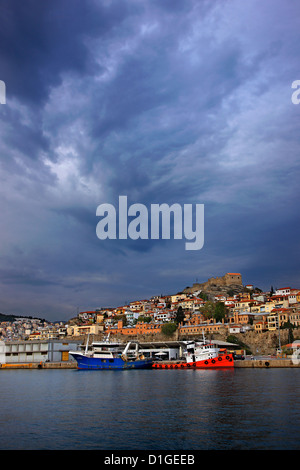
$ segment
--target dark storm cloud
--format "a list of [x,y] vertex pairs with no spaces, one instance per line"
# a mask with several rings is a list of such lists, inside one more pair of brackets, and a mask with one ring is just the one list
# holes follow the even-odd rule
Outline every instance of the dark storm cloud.
[[[67,316],[80,305],[82,309],[105,305],[114,305],[136,298],[177,291],[194,281],[232,271],[242,272],[246,281],[268,289],[270,283],[280,282],[281,275],[295,285],[300,282],[292,252],[298,254],[299,224],[298,215],[299,187],[299,109],[291,104],[291,82],[297,78],[299,58],[294,47],[299,37],[298,6],[279,0],[262,2],[134,1],[33,1],[4,1],[1,5],[2,27],[0,33],[0,77],[7,85],[7,105],[1,106],[0,151],[1,156],[0,191],[2,203],[0,273],[5,293],[2,297],[7,310],[34,309],[53,311],[57,319],[57,308]],[[186,252],[183,241],[143,240],[99,240],[96,236],[96,206],[105,202],[117,205],[119,195],[127,195],[129,204],[140,202],[149,208],[152,203],[205,203],[205,246],[198,252]],[[14,287],[20,294],[20,301],[14,301]]]
[[46,100],[51,87],[57,86],[61,81],[63,72],[72,72],[76,74],[93,74],[101,65],[97,66],[85,42],[87,38],[95,36],[105,36],[115,27],[119,25],[126,16],[130,7],[123,2],[117,1],[106,7],[100,2],[74,0],[71,2],[67,0],[44,0],[40,2],[33,0],[24,1],[20,0],[4,0],[1,5],[2,28],[0,32],[1,54],[0,66],[3,80],[9,85],[10,94],[33,104],[37,104]]

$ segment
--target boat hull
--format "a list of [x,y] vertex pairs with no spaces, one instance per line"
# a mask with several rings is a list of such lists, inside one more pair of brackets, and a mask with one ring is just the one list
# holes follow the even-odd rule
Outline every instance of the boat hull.
[[151,368],[160,369],[216,369],[234,367],[234,362],[232,354],[227,354],[225,355],[220,355],[217,357],[200,361],[190,362],[185,362],[153,363]]
[[153,361],[150,359],[146,359],[131,361],[124,361],[122,358],[104,359],[89,357],[79,354],[71,354],[77,362],[77,368],[81,370],[85,369],[88,370],[119,370],[140,369],[151,368]]

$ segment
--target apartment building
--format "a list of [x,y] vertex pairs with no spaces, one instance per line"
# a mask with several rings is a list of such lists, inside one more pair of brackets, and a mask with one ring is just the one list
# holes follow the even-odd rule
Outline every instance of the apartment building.
[[289,321],[291,310],[287,308],[277,308],[279,309],[275,309],[267,315],[267,327],[269,331],[276,330],[281,327],[283,326],[283,324]]
[[78,336],[88,334],[92,334],[96,335],[102,333],[104,330],[104,325],[98,324],[94,323],[96,324],[87,324],[79,326],[75,325],[68,326],[67,329],[67,335],[70,336]]

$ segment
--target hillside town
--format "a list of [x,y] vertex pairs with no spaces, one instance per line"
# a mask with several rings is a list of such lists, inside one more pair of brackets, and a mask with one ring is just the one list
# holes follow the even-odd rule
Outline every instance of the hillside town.
[[67,322],[51,322],[37,318],[17,317],[10,321],[1,321],[0,326],[0,340],[5,342],[21,340],[23,341],[61,339],[66,338],[79,338],[85,335],[117,335],[124,338],[133,337],[155,338],[158,334],[170,337],[176,333],[177,337],[184,338],[194,337],[203,333],[208,334],[216,334],[220,331],[226,331],[227,335],[238,334],[252,331],[258,334],[264,332],[287,328],[300,328],[300,289],[290,287],[272,288],[267,293],[250,284],[243,286],[241,273],[227,273],[223,277],[211,278],[206,282],[201,284],[196,283],[191,287],[187,287],[181,292],[169,295],[159,295],[146,299],[132,301],[127,305],[83,311]]

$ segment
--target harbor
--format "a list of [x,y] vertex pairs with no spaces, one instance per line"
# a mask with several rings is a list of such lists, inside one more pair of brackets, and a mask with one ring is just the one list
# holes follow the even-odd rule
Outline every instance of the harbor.
[[292,344],[293,355],[285,355],[279,349],[275,355],[247,355],[246,351],[241,350],[237,344],[218,340],[207,340],[203,332],[202,338],[197,340],[140,342],[136,341],[122,341],[110,340],[109,335],[103,341],[93,340],[89,341],[89,334],[84,342],[75,341],[65,342],[56,341],[16,342],[9,344],[2,343],[0,358],[0,370],[33,369],[70,369],[105,370],[146,369],[200,369],[277,368],[295,368],[300,367],[300,350],[298,342]]
[[[264,369],[273,368],[300,368],[300,364],[294,363],[292,359],[288,358],[270,358],[266,357],[266,358],[235,360],[234,363],[233,368],[239,369],[242,368],[266,368]],[[45,370],[50,369],[77,369],[77,364],[73,361],[69,362],[55,362],[33,363],[16,363],[0,364],[0,370],[32,369],[41,369]],[[160,364],[168,365],[175,369],[175,366],[179,364],[179,361],[161,361]],[[149,370],[153,370],[153,368]]]

